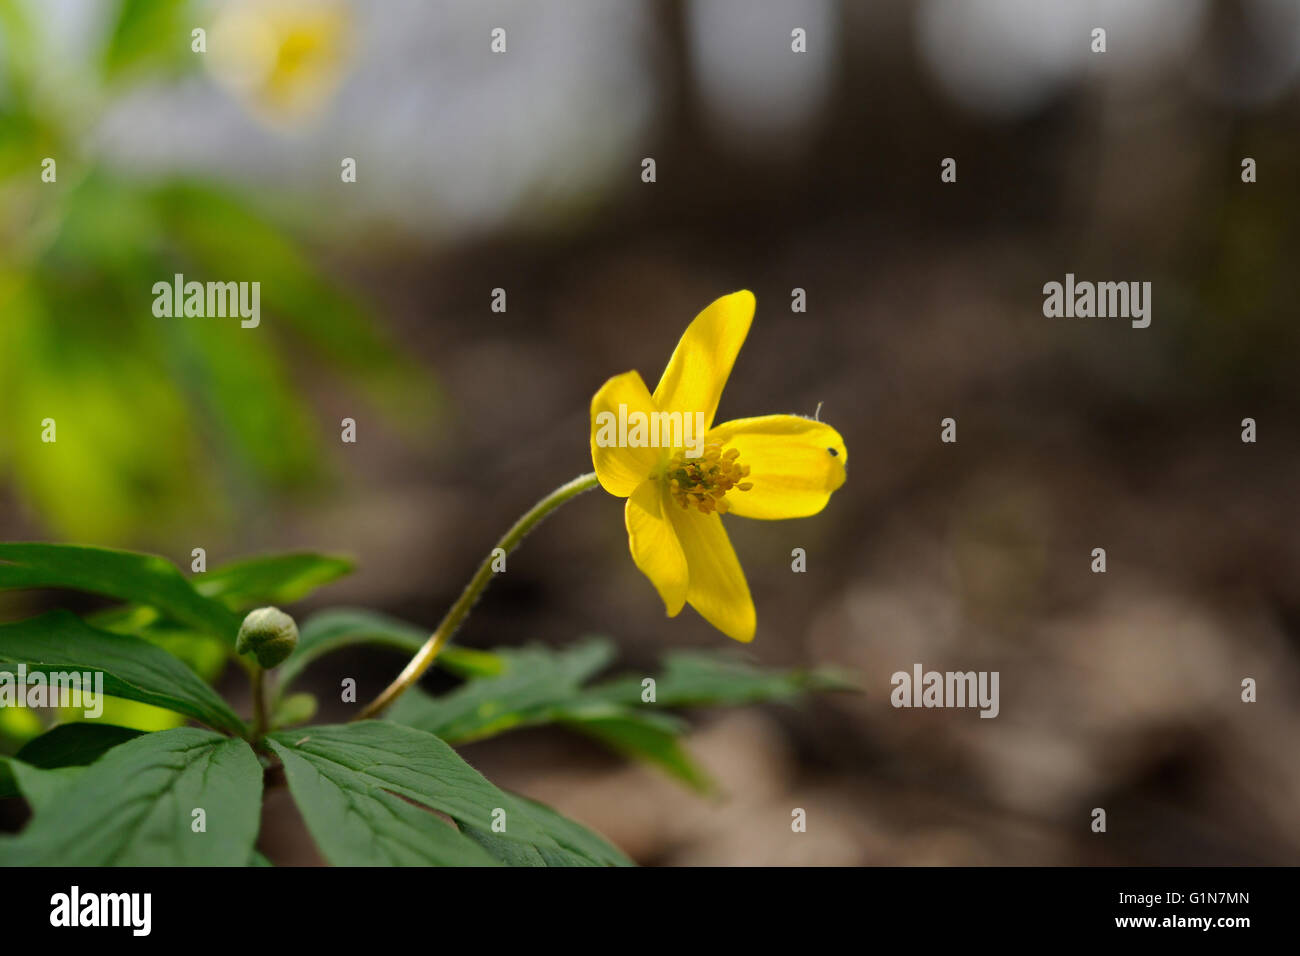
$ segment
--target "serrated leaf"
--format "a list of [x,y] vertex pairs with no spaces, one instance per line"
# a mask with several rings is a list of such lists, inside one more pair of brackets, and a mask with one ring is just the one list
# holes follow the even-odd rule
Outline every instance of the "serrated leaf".
[[633,863],[624,853],[595,831],[559,813],[552,808],[538,801],[519,795],[517,799],[526,806],[553,839],[565,850],[606,866],[629,866]]
[[[306,727],[296,731],[276,731],[267,738],[287,747],[321,771],[337,774],[347,770],[359,775],[370,787],[391,792],[477,826],[490,826],[495,808],[509,808],[512,799],[486,780],[440,738],[422,731],[385,721],[366,720],[347,724]],[[511,822],[509,839],[546,841],[545,834],[524,815],[520,820]]]
[[495,865],[496,861],[473,842],[432,813],[392,795],[362,773],[333,760],[303,754],[286,744],[271,738],[270,745],[282,761],[289,788],[308,829],[325,859],[336,866],[412,865]]
[[608,645],[597,640],[566,651],[530,648],[497,652],[507,669],[496,678],[472,680],[437,699],[412,687],[390,709],[389,719],[434,733],[453,743],[466,743],[511,730],[557,723],[595,739],[616,752],[652,763],[702,793],[711,790],[711,781],[682,744],[686,724],[664,711],[670,707],[744,704],[772,700],[791,700],[811,691],[853,688],[846,680],[834,673],[764,669],[734,655],[691,652],[669,655],[657,682],[655,703],[642,702],[643,677],[629,676],[585,687],[582,683],[604,664]]
[[27,620],[0,625],[0,663],[26,664],[29,669],[87,671],[104,673],[104,693],[133,700],[185,714],[212,727],[240,735],[244,732],[243,722],[214,691],[181,662],[151,644],[131,636],[105,633],[90,627],[70,612],[58,610]]
[[[284,763],[291,787],[312,833],[331,862],[350,864],[441,862],[427,856],[451,854],[454,862],[500,861],[522,863],[534,854],[551,865],[572,865],[581,861],[603,865],[628,862],[618,851],[590,831],[539,804],[498,789],[471,768],[439,738],[421,731],[382,721],[363,721],[345,725],[305,728],[297,733],[276,732],[267,738]],[[403,797],[447,814],[461,826],[463,834],[446,827],[430,836],[426,824],[431,817],[398,798]],[[491,830],[496,809],[505,810],[506,833],[495,833]],[[480,856],[468,861],[463,857],[465,842],[475,846]]]
[[354,562],[344,557],[307,553],[288,553],[263,556],[224,565],[194,578],[194,588],[205,597],[218,599],[232,609],[240,610],[264,604],[280,605],[294,603],[318,588],[352,572],[355,567]]
[[436,734],[451,743],[471,742],[511,730],[557,723],[587,735],[620,754],[652,763],[700,792],[707,792],[712,787],[708,777],[679,740],[687,727],[682,721],[662,712],[651,712],[641,705],[627,706],[607,700],[598,692],[583,691],[582,683],[606,664],[613,651],[607,641],[592,640],[561,652],[537,647],[497,652],[506,665],[505,673],[496,678],[474,680],[437,699],[417,689],[408,690],[393,706],[389,719]]
[[155,607],[181,622],[208,632],[233,646],[242,620],[221,603],[201,596],[173,564],[158,556],[93,547],[32,542],[0,542],[0,589],[27,588],[68,588]]
[[398,723],[421,722],[415,725],[434,733],[451,743],[459,744],[513,730],[556,724],[590,737],[619,754],[653,764],[700,792],[708,792],[713,788],[711,780],[686,749],[681,739],[689,726],[684,721],[670,714],[611,703],[600,698],[588,699],[575,689],[565,701],[515,710],[503,701],[493,720],[472,726],[466,738],[454,735],[466,724],[444,724],[441,732],[432,728],[440,725],[443,698],[435,698],[416,688],[411,688],[395,704],[389,718]]
[[[730,706],[767,701],[791,700],[811,692],[830,690],[855,690],[855,686],[845,676],[829,671],[776,670],[760,667],[734,654],[699,652],[679,652],[666,655],[662,674],[656,679],[656,705],[675,707],[719,705]],[[590,697],[632,705],[640,705],[642,692],[641,677],[628,677],[589,688]]]
[[[311,662],[324,655],[349,646],[368,645],[386,646],[414,655],[429,637],[429,630],[373,611],[353,608],[333,608],[313,614],[301,624],[299,644],[293,655],[279,668],[278,675],[281,688],[286,688]],[[505,667],[498,655],[455,647],[446,647],[437,659],[438,665],[463,676],[500,673]]]
[[[113,749],[80,773],[74,784],[55,793],[19,837],[0,843],[0,866],[184,865],[242,866],[250,860],[259,826],[263,770],[248,743],[194,728],[181,728],[140,736]],[[193,809],[205,810],[206,832],[192,831]]]
[[512,649],[498,652],[507,667],[499,677],[472,680],[453,691],[438,698],[408,693],[398,699],[392,710],[393,721],[422,729],[454,742],[466,742],[490,736],[512,728],[550,721],[549,709],[578,698],[583,682],[606,665],[613,654],[612,644],[602,639],[592,639],[561,651],[539,648]]
[[521,844],[502,839],[498,834],[475,828],[466,828],[466,834],[480,844],[497,859],[510,866],[552,867],[631,866],[635,865],[628,857],[596,832],[561,814],[546,805],[517,794],[512,794],[515,800],[546,828],[551,840],[545,845]]

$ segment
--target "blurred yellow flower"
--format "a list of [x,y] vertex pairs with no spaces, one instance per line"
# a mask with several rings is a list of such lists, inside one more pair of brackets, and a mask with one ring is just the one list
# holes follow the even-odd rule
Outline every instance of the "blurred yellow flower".
[[[752,641],[757,619],[746,579],[719,516],[724,513],[759,519],[803,518],[821,511],[846,478],[847,452],[839,432],[822,422],[791,415],[773,415],[712,424],[723,388],[752,321],[756,300],[748,290],[717,299],[694,319],[680,340],[652,396],[636,370],[608,379],[591,403],[591,452],[597,478],[607,492],[626,499],[625,519],[633,561],[657,588],[670,616],[676,616],[687,602],[720,631],[739,641]],[[649,441],[661,431],[638,426],[646,422],[663,423],[662,433],[674,433],[675,441]],[[702,424],[703,441],[691,441],[691,422]],[[616,442],[609,423],[621,422]]]
[[239,0],[219,8],[210,33],[207,60],[216,78],[235,93],[256,115],[273,122],[298,121],[314,116],[333,93],[341,79],[350,48],[348,32],[352,20],[348,8],[341,3],[328,0]]

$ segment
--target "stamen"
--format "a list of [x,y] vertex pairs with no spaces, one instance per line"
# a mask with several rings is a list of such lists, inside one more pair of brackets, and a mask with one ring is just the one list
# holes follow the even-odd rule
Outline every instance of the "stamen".
[[753,481],[743,481],[750,473],[749,466],[739,464],[739,449],[725,449],[721,443],[714,442],[706,445],[701,455],[690,459],[680,454],[672,460],[665,474],[673,497],[685,510],[693,506],[705,515],[714,513],[725,514],[731,509],[726,496],[730,490],[747,491],[753,487]]

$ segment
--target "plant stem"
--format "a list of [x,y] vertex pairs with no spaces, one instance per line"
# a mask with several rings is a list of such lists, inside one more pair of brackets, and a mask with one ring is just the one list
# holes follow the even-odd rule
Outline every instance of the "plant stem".
[[261,738],[267,729],[267,716],[268,712],[267,703],[266,673],[262,667],[255,665],[250,673],[253,701],[253,723],[250,735],[251,740],[255,742]]
[[531,530],[552,512],[571,499],[597,486],[598,481],[594,472],[582,475],[561,486],[542,499],[517,520],[480,564],[475,574],[429,638],[394,681],[353,719],[358,720],[370,718],[381,712],[418,680],[429,667],[469,613],[493,576],[493,565],[500,552],[510,554]]

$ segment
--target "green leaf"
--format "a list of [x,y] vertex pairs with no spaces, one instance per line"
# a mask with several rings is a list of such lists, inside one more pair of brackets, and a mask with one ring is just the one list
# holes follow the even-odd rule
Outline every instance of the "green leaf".
[[[655,703],[659,706],[677,707],[744,704],[775,700],[792,700],[810,692],[833,690],[853,690],[857,687],[841,674],[830,671],[783,671],[761,668],[731,653],[677,652],[666,656],[664,671],[656,681]],[[632,705],[641,705],[641,678],[628,677],[590,688],[591,697]]]
[[10,798],[22,795],[13,772],[11,764],[12,758],[0,756],[0,799]]
[[414,865],[495,865],[496,860],[436,815],[392,795],[363,773],[335,761],[296,751],[292,746],[272,739],[269,743],[283,763],[288,786],[310,833],[325,859],[335,866]]
[[0,589],[27,588],[70,588],[155,607],[179,621],[210,633],[233,645],[241,622],[240,618],[222,604],[201,596],[171,563],[158,556],[93,547],[27,542],[0,543]]
[[[514,729],[559,723],[593,738],[618,753],[652,763],[703,793],[712,787],[708,777],[679,740],[687,727],[682,721],[639,704],[632,707],[608,700],[599,690],[585,691],[581,684],[607,663],[612,651],[607,641],[591,640],[564,651],[534,648],[498,652],[507,669],[497,678],[473,680],[437,699],[415,688],[409,690],[392,706],[391,720],[425,730],[454,743],[470,742]],[[639,703],[640,682],[635,683]]]
[[735,656],[694,652],[669,655],[657,683],[655,704],[642,702],[642,678],[630,676],[583,688],[583,682],[608,660],[608,644],[595,640],[561,652],[540,648],[499,651],[506,671],[495,678],[473,680],[437,699],[415,688],[408,690],[392,707],[389,719],[434,733],[452,743],[470,742],[514,729],[558,723],[598,741],[618,753],[650,762],[697,790],[708,793],[713,783],[681,742],[687,725],[663,711],[667,708],[703,705],[736,705],[771,700],[791,700],[811,691],[853,687],[836,673],[765,670]]
[[[619,852],[586,829],[542,806],[499,790],[470,767],[443,740],[421,731],[382,721],[364,721],[342,725],[305,728],[297,733],[276,732],[267,738],[284,763],[289,783],[309,828],[328,860],[337,864],[420,863],[522,862],[536,854],[553,865],[574,864],[568,853],[597,864],[627,861]],[[465,832],[459,834],[397,797],[403,797],[452,816]],[[496,809],[505,810],[506,833],[493,833],[491,829]],[[475,846],[476,854],[467,858],[465,844]],[[442,829],[429,831],[430,820]]]
[[536,846],[503,838],[488,831],[465,826],[463,832],[465,836],[483,849],[494,860],[511,867],[531,867],[560,866],[585,867],[598,865],[576,855],[570,855],[559,849],[552,850],[546,857]]
[[[509,808],[513,800],[485,779],[440,738],[416,729],[382,721],[370,720],[338,725],[313,726],[294,731],[277,731],[267,738],[288,748],[322,772],[337,774],[347,770],[356,774],[371,787],[388,791],[477,826],[490,827],[494,808]],[[524,815],[519,821],[510,820],[510,839],[545,841],[545,834]]]
[[589,828],[563,815],[546,805],[526,797],[516,797],[528,810],[562,849],[604,866],[629,866],[633,863],[625,854],[604,838]]
[[698,791],[706,793],[715,789],[712,780],[687,751],[681,739],[685,726],[677,721],[665,721],[660,715],[639,713],[625,709],[606,707],[593,711],[583,707],[575,707],[557,714],[557,719],[570,728],[594,738],[617,753],[654,764]]
[[183,0],[122,0],[103,55],[102,68],[106,78],[150,67],[170,67],[173,71],[181,69],[190,53],[190,28],[185,14],[188,4]]
[[608,661],[611,651],[609,642],[594,639],[564,651],[534,648],[498,652],[508,669],[498,678],[473,680],[437,699],[417,689],[408,690],[393,706],[390,719],[434,733],[452,743],[470,742],[514,729],[558,723],[591,737],[620,754],[650,762],[703,793],[712,787],[708,777],[679,740],[687,727],[682,721],[639,704],[640,683],[635,681],[637,706],[626,706],[607,699],[599,690],[584,691],[581,684]]
[[228,564],[194,578],[195,589],[206,597],[219,599],[231,609],[240,610],[259,605],[284,605],[297,601],[318,588],[352,572],[355,567],[354,562],[344,557],[305,553],[292,553],[264,556]]
[[[644,705],[639,709],[611,703],[598,697],[587,699],[582,691],[572,688],[567,700],[517,710],[495,701],[488,707],[496,716],[490,721],[477,726],[455,720],[443,725],[446,698],[435,698],[416,688],[410,688],[393,706],[390,719],[436,733],[451,743],[463,743],[508,731],[557,723],[590,737],[617,753],[654,764],[698,791],[709,792],[713,786],[707,774],[690,755],[680,739],[689,727],[684,721],[666,713],[652,712]],[[467,726],[470,731],[466,736],[455,736]]]
[[38,768],[15,758],[0,756],[0,797],[20,795],[25,798],[33,814],[41,812],[59,792],[69,785],[82,771],[82,767],[68,767],[49,769]]
[[61,724],[25,744],[15,756],[33,767],[52,768],[89,765],[109,750],[142,734],[140,730],[97,722],[73,722]]
[[155,608],[136,604],[114,606],[83,616],[87,623],[98,629],[115,633],[134,635],[166,651],[183,662],[206,682],[211,683],[220,675],[233,654],[233,647],[225,641],[207,633],[176,624]]
[[181,662],[151,644],[132,636],[111,634],[93,629],[68,611],[58,610],[27,620],[0,625],[0,661],[27,665],[28,669],[88,671],[104,674],[104,693],[179,712],[216,728],[238,734],[245,732],[243,722],[216,693]]
[[439,698],[408,693],[398,699],[392,710],[393,721],[422,729],[454,742],[466,742],[490,736],[513,728],[552,721],[549,709],[577,699],[584,681],[607,664],[613,654],[612,645],[603,639],[591,639],[561,652],[539,647],[498,652],[506,664],[506,671],[498,677],[474,680]]
[[548,806],[520,795],[511,796],[547,829],[551,842],[542,845],[522,844],[503,839],[499,835],[480,829],[466,828],[466,834],[481,845],[498,860],[512,866],[550,867],[633,866],[633,862],[623,853],[594,831],[560,814]]
[[[0,866],[190,865],[242,866],[251,859],[259,824],[263,770],[248,743],[194,728],[180,728],[141,736],[116,747],[78,775],[74,785],[58,790],[18,837],[0,843]],[[204,809],[206,832],[193,832],[193,809]]]
[[[328,653],[347,647],[366,644],[385,646],[412,654],[419,650],[429,636],[429,630],[369,610],[349,608],[335,608],[316,613],[301,624],[298,649],[279,669],[278,676],[281,688],[286,688],[311,662]],[[462,675],[481,675],[501,672],[505,666],[499,655],[447,646],[437,659],[440,666]]]

